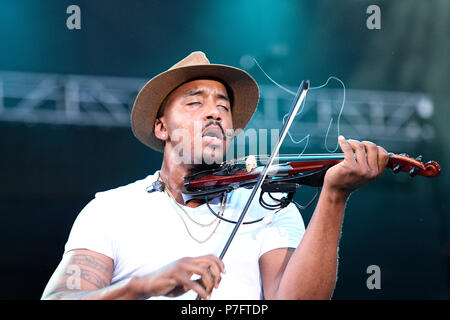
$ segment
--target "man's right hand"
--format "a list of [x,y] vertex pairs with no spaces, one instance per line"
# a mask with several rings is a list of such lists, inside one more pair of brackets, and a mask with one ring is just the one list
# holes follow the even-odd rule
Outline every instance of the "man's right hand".
[[[206,255],[198,257],[188,257],[182,258],[146,276],[135,279],[133,286],[141,296],[164,296],[175,297],[185,293],[190,290],[194,290],[202,299],[208,299],[211,294],[213,289],[218,287],[221,280],[221,274],[225,273],[224,264],[219,258],[213,255]],[[202,277],[197,280],[192,280],[193,274]]]

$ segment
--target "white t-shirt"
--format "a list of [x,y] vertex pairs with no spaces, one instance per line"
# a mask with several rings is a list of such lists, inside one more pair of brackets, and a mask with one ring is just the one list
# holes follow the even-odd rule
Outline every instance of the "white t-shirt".
[[[74,249],[88,249],[110,257],[114,262],[114,269],[112,284],[133,276],[143,276],[159,269],[174,261],[184,257],[195,257],[208,254],[219,256],[235,225],[221,221],[211,238],[204,243],[200,244],[191,238],[187,230],[199,240],[207,238],[215,229],[217,222],[207,227],[200,226],[191,221],[187,216],[165,192],[157,192],[148,193],[146,189],[160,176],[158,172],[143,179],[119,188],[97,193],[94,198],[79,214],[73,226],[68,240],[65,246],[65,253]],[[263,294],[258,259],[265,253],[276,248],[297,247],[305,231],[303,220],[295,205],[292,204],[274,214],[271,222],[264,221],[247,225],[241,225],[230,246],[223,260],[226,271],[218,288],[213,290],[211,299],[263,299]],[[236,222],[251,192],[250,189],[241,188],[231,192],[228,196],[223,216]],[[183,207],[193,220],[206,225],[215,219],[205,204],[195,208]],[[251,221],[275,213],[260,207],[257,195],[243,221]],[[197,294],[192,290],[176,298],[181,299],[195,299]],[[219,212],[220,198],[211,201],[211,207],[215,212]],[[154,297],[153,299],[172,299],[167,297]]]

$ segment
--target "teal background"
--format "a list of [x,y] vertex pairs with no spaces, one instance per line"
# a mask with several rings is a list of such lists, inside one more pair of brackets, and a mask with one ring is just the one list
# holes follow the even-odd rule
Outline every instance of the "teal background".
[[[205,51],[212,62],[240,66],[241,56],[254,56],[270,76],[285,85],[296,86],[304,79],[309,79],[313,85],[321,85],[331,74],[342,79],[348,88],[425,93],[433,100],[434,114],[428,121],[436,133],[432,140],[391,151],[423,155],[425,160],[437,160],[444,170],[437,179],[416,178],[412,181],[407,175],[395,176],[388,171],[378,180],[354,193],[347,204],[339,255],[338,281],[333,299],[448,299],[450,295],[450,203],[446,192],[450,189],[448,169],[450,144],[448,79],[449,75],[449,2],[444,0],[349,1],[251,1],[247,0],[215,1],[103,1],[30,1],[0,1],[0,70],[64,74],[96,75],[150,78],[166,69],[193,50]],[[75,217],[96,192],[123,185],[146,176],[159,168],[162,155],[148,149],[134,138],[129,128],[104,128],[0,122],[0,267],[1,299],[38,299],[63,252],[63,247]],[[73,3],[81,7],[81,30],[68,30],[66,8]],[[375,3],[381,8],[381,30],[368,30],[366,8]],[[366,267],[374,264],[381,267],[381,290],[368,290]],[[260,84],[271,84],[258,68],[249,68],[250,73]],[[315,191],[306,189],[296,195],[296,201],[306,203]],[[309,152],[325,152],[321,143],[310,145]],[[312,208],[302,213],[306,224],[312,215]],[[391,145],[387,141],[383,146],[390,151]],[[335,82],[330,87],[340,88]]]

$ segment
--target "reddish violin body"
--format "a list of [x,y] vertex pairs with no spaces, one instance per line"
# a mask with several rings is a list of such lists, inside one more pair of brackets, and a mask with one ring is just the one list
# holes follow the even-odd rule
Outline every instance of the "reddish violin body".
[[[319,186],[323,185],[323,178],[327,169],[343,161],[344,157],[343,154],[324,154],[322,155],[304,155],[296,157],[278,157],[277,160],[284,163],[274,165],[270,168],[266,179],[263,184],[263,191],[272,192],[289,192],[295,187],[299,187],[300,185]],[[201,197],[221,194],[240,187],[252,187],[260,175],[262,167],[255,167],[249,170],[242,166],[239,166],[239,162],[232,162],[223,164],[216,169],[206,171],[187,176],[185,180],[185,194],[190,194],[189,198],[196,197]],[[424,164],[422,161],[422,157],[412,158],[404,154],[396,154],[390,153],[387,168],[391,169],[394,173],[403,172],[408,172],[411,177],[418,175],[431,178],[439,175],[441,170],[440,165],[434,161],[430,161]]]

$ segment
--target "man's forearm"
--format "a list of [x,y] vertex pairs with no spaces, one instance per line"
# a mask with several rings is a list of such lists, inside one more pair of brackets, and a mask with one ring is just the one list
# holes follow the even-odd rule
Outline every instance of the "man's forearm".
[[141,298],[135,289],[135,278],[131,278],[120,282],[110,286],[96,290],[80,290],[76,291],[72,290],[68,291],[60,291],[47,294],[43,295],[42,299],[47,300],[135,300]]
[[342,227],[345,205],[348,195],[324,188],[322,192],[315,210],[304,236],[300,244],[291,257],[282,276],[275,298],[278,299],[330,299],[334,290],[336,280],[338,253],[338,246]]

